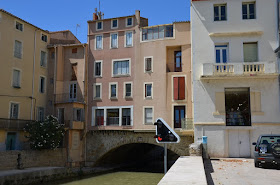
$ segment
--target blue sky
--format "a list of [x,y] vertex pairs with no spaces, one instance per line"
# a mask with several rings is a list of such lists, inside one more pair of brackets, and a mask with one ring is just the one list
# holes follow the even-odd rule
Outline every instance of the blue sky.
[[[42,0],[0,0],[0,9],[3,9],[37,26],[43,29],[51,31],[69,30],[76,34],[76,25],[80,24],[77,33],[77,38],[84,43],[87,41],[87,21],[92,19],[92,14],[94,10],[99,4],[99,0],[56,0],[40,1]],[[174,1],[166,0],[101,0],[101,11],[104,12],[104,17],[108,18],[124,16],[135,14],[135,10],[140,10],[141,16],[149,19],[149,25],[166,24],[175,21],[185,21],[190,19],[190,4],[189,0],[172,0]]]

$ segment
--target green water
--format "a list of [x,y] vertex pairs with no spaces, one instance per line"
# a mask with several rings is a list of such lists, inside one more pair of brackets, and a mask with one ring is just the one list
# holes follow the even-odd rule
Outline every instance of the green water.
[[85,179],[80,180],[76,180],[69,183],[65,183],[62,185],[157,185],[162,178],[163,178],[164,174],[160,173],[137,172],[113,172],[115,173],[110,173],[93,177]]

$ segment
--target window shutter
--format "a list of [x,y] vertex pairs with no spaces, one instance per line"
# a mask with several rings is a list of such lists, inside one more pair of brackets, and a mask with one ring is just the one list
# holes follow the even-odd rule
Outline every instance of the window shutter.
[[244,43],[243,46],[244,58],[244,62],[257,62],[258,60],[258,52],[257,43]]
[[250,95],[251,108],[251,112],[261,112],[261,93],[259,92],[251,92]]
[[216,112],[222,114],[226,113],[225,112],[225,93],[223,92],[216,92],[215,97]]
[[85,120],[85,116],[84,109],[81,109],[81,121],[84,122]]
[[74,115],[72,116],[74,116],[73,120],[76,121],[77,121],[77,109],[75,108],[72,110],[74,111]]
[[182,77],[177,78],[179,79],[179,100],[184,100],[185,98],[185,79],[186,78]]
[[179,96],[178,98],[178,77],[174,77],[173,79],[173,83],[174,95],[174,100],[178,100]]

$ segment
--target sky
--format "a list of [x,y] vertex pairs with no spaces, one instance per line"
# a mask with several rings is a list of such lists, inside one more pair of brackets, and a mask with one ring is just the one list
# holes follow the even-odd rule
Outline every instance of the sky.
[[[45,30],[54,31],[69,30],[73,32],[82,43],[87,43],[87,21],[92,19],[92,15],[95,9],[99,7],[99,0],[50,0],[46,1],[36,0],[0,0],[0,9],[3,9],[40,28]],[[124,0],[101,0],[101,10],[104,14],[104,18],[109,18],[133,15],[135,14],[135,10],[140,10],[140,16],[149,19],[149,26],[163,24],[167,24],[176,21],[186,21],[190,20],[190,0]],[[76,33],[76,28],[78,23],[81,26],[77,28],[77,36]]]

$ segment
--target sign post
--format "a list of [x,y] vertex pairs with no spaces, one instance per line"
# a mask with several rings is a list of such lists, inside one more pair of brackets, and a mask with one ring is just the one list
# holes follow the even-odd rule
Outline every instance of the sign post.
[[164,145],[164,172],[166,175],[167,169],[167,143],[178,143],[180,142],[180,138],[176,133],[162,118],[158,118],[154,124],[155,126],[156,124],[156,136],[155,136],[157,144],[158,143],[163,143]]

